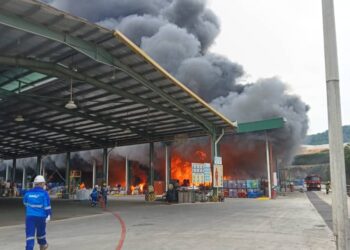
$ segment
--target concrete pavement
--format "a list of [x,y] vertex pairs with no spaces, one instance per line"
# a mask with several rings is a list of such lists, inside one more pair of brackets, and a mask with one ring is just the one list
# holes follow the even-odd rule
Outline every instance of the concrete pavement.
[[[266,201],[251,199],[228,199],[223,203],[201,203],[168,205],[160,203],[146,203],[140,198],[119,198],[110,202],[109,210],[118,212],[126,226],[126,237],[122,249],[169,249],[173,250],[182,249],[211,249],[215,250],[228,249],[276,249],[280,250],[299,249],[335,249],[334,239],[329,228],[304,193],[295,192],[284,197],[280,197],[276,200]],[[96,214],[84,212],[83,217],[51,222],[48,226],[48,239],[51,249],[116,249],[122,233],[120,222],[112,213],[104,212],[97,208],[88,208],[86,203],[73,202],[67,202],[64,207],[68,212],[70,207],[75,211],[96,210]],[[1,249],[15,250],[24,248],[24,225],[0,227],[0,241]],[[57,206],[54,216],[60,213]],[[12,211],[6,214],[11,217]]]

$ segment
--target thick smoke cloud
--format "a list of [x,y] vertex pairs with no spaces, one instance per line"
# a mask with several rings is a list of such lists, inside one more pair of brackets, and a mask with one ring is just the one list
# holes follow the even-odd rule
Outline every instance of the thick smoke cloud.
[[[289,162],[291,157],[295,152],[297,148],[303,140],[308,128],[308,121],[307,112],[309,108],[306,104],[302,102],[298,96],[290,95],[287,92],[288,90],[285,84],[276,78],[260,80],[256,83],[245,87],[242,93],[231,92],[227,97],[220,97],[212,101],[212,105],[219,111],[227,115],[231,119],[236,119],[239,121],[249,122],[274,117],[284,117],[286,121],[285,127],[279,131],[275,131],[269,135],[272,139],[278,154],[281,155],[285,163]],[[258,135],[254,135],[255,140]]]
[[240,93],[243,89],[243,86],[237,83],[237,79],[244,75],[243,68],[239,65],[231,62],[226,58],[222,56],[210,53],[207,53],[206,55],[198,57],[194,57],[184,60],[179,68],[177,75],[178,79],[186,84],[195,92],[204,99],[209,102],[218,97],[227,96],[232,91]]
[[45,2],[51,3],[54,7],[70,12],[76,15],[87,19],[93,22],[98,22],[103,20],[107,17],[117,19],[117,20],[132,15],[141,15],[148,14],[157,16],[161,10],[165,7],[169,5],[169,1],[165,0],[149,0],[145,1],[135,0],[104,0],[100,1],[82,0],[73,0],[75,1],[67,0],[50,0]]
[[199,41],[195,37],[194,35],[188,33],[184,30],[172,24],[168,24],[159,29],[158,33],[151,37],[146,37],[142,39],[142,48],[148,53],[158,62],[166,69],[171,73],[175,74],[183,61],[189,58],[192,58],[199,55],[200,45]]
[[182,28],[184,28],[190,33],[194,34],[200,42],[202,46],[202,50],[206,51],[214,41],[219,32],[219,22],[214,13],[205,7],[206,1],[200,0],[179,0],[177,1],[173,1],[171,5],[163,11],[163,15],[171,22]]
[[97,23],[103,26],[121,31],[170,72],[205,100],[231,119],[241,122],[253,121],[275,117],[285,117],[287,121],[284,129],[271,133],[272,140],[277,144],[280,156],[286,163],[306,134],[308,126],[308,120],[307,116],[308,106],[297,97],[289,94],[284,83],[277,79],[264,79],[248,85],[239,84],[241,78],[245,74],[242,66],[229,60],[221,55],[210,53],[210,48],[220,31],[220,24],[217,17],[207,6],[207,1],[203,0],[102,0],[98,1],[80,0],[45,0],[49,3],[58,8]]

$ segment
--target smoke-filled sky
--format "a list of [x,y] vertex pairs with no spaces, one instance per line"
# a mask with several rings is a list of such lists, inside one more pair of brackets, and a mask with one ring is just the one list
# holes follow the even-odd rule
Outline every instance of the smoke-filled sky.
[[[264,1],[258,0],[211,0],[208,5],[219,17],[221,24],[221,31],[210,50],[225,55],[231,59],[237,61],[243,65],[246,72],[245,81],[255,81],[262,77],[278,76],[290,86],[288,91],[298,94],[310,107],[308,114],[310,119],[308,134],[325,131],[327,127],[327,109],[323,44],[323,33],[321,0],[268,0]],[[349,23],[350,1],[346,0],[334,0],[335,8],[338,50],[343,125],[350,124],[350,72],[348,68],[350,64],[350,27]]]
[[[97,23],[105,27],[121,31],[145,51],[161,65],[205,100],[229,118],[241,122],[246,122],[283,116],[288,120],[284,129],[273,133],[273,139],[283,144],[286,155],[290,156],[302,141],[308,129],[308,119],[307,114],[309,107],[297,95],[291,94],[287,85],[278,77],[273,77],[249,80],[249,74],[239,60],[233,56],[228,57],[230,49],[215,54],[212,49],[220,32],[228,32],[236,40],[243,40],[238,34],[245,26],[233,26],[228,30],[221,30],[220,11],[215,14],[206,0],[149,0],[145,1],[133,0],[102,0],[98,1],[78,0],[47,0],[52,5],[58,8]],[[254,61],[258,55],[253,53],[249,56]],[[256,47],[259,47],[259,42],[256,38]],[[270,57],[265,57],[267,64]],[[262,36],[260,39],[269,39]],[[221,1],[223,5],[228,2]],[[235,8],[231,4],[229,8]]]

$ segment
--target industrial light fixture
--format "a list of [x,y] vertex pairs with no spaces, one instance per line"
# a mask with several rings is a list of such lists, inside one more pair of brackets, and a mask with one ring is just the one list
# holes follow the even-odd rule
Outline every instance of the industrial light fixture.
[[78,108],[76,107],[78,106],[74,103],[73,96],[73,86],[72,88],[73,82],[71,78],[70,87],[70,99],[65,106],[66,109],[70,109],[70,110]]
[[24,120],[23,116],[21,115],[17,115],[14,120],[16,122],[23,122]]

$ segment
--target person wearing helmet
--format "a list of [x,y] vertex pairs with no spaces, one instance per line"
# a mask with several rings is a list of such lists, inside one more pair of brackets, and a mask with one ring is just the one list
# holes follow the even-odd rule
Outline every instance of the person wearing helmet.
[[48,245],[46,239],[46,223],[50,220],[51,214],[51,210],[50,199],[48,193],[44,190],[45,184],[45,179],[43,176],[39,175],[34,178],[34,188],[28,191],[23,198],[23,202],[26,208],[26,250],[34,250],[34,244],[35,236],[36,234],[37,241],[40,246],[40,250],[44,250],[48,248]]

